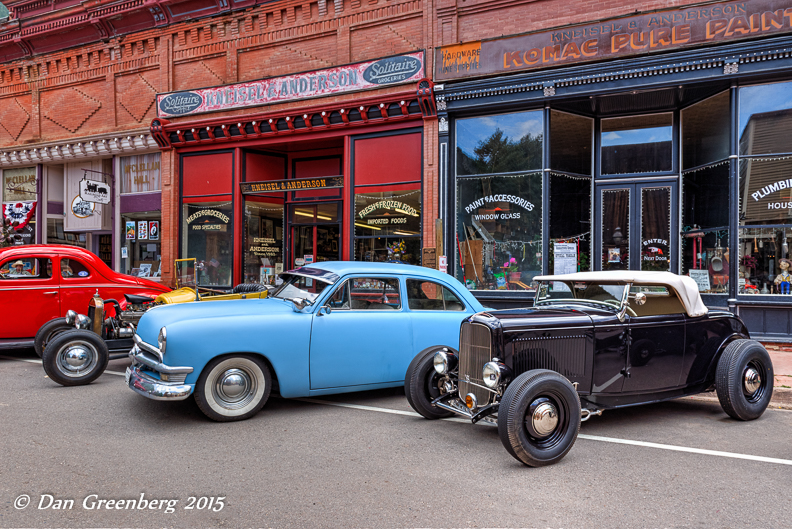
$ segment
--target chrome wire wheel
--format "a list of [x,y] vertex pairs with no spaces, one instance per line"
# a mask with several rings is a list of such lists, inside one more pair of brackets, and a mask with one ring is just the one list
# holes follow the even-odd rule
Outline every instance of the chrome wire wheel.
[[84,340],[78,340],[67,343],[58,350],[56,354],[56,366],[59,372],[65,376],[71,378],[80,378],[95,369],[98,363],[99,354],[94,345]]
[[213,395],[217,403],[227,409],[233,410],[242,408],[249,404],[256,394],[257,390],[258,380],[256,374],[250,372],[247,368],[242,367],[240,368],[232,368],[218,374],[215,378],[213,390]]
[[221,422],[243,420],[252,417],[265,405],[270,395],[272,378],[266,362],[260,356],[247,354],[216,358],[205,367],[195,386],[195,400],[202,412],[211,419]]

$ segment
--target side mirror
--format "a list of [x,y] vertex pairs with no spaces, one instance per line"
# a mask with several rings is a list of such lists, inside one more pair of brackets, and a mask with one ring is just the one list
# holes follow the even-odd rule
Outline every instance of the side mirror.
[[634,298],[636,305],[641,306],[645,304],[647,299],[645,294],[641,292],[639,292],[635,294]]
[[332,310],[330,306],[326,305],[324,306],[323,306],[319,309],[318,314],[320,316],[327,315],[331,314]]

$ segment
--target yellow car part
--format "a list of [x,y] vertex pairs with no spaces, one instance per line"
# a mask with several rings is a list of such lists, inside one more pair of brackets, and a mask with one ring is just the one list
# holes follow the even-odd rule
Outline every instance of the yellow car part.
[[[196,301],[196,294],[194,289],[188,287],[184,287],[173,291],[161,294],[153,301],[157,304],[167,304],[182,303]],[[240,299],[265,299],[268,294],[267,290],[262,292],[244,293],[218,294],[216,295],[202,295],[200,299],[204,301],[233,300]]]

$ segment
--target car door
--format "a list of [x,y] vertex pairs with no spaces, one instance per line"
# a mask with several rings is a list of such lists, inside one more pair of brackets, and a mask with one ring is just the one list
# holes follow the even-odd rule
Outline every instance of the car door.
[[61,279],[61,288],[62,310],[64,314],[68,309],[84,315],[88,309],[88,304],[92,296],[99,290],[100,295],[105,299],[111,297],[107,292],[108,281],[83,260],[77,257],[61,255],[58,268]]
[[684,364],[686,321],[683,307],[675,293],[666,287],[640,287],[646,296],[646,303],[641,306],[634,303],[630,305],[637,315],[629,317],[629,352],[625,369],[626,377],[622,391],[627,392],[668,389],[679,386]]
[[407,304],[412,322],[413,336],[413,350],[415,355],[430,346],[445,345],[457,349],[459,345],[460,326],[464,318],[471,313],[471,309],[448,287],[443,285],[438,282],[419,278],[405,278]]
[[41,256],[27,256],[8,259],[0,264],[0,307],[4,308],[5,324],[0,325],[0,339],[17,338],[33,338],[41,326],[60,315],[60,296],[58,275],[53,273],[53,261],[51,257]]
[[397,277],[377,275],[352,277],[342,282],[333,292],[325,305],[330,311],[320,308],[313,314],[310,351],[310,377],[312,390],[390,383],[403,383],[408,365],[413,358],[411,321],[409,313],[404,309],[401,280]]

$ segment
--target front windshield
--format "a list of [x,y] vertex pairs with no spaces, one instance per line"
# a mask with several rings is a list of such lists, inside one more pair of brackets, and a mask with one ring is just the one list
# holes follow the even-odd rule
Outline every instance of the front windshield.
[[318,279],[299,275],[283,275],[284,283],[274,292],[273,297],[284,299],[290,298],[291,299],[295,298],[307,300],[312,303],[321,293],[325,289],[333,284]]
[[552,282],[541,282],[537,291],[536,304],[559,302],[580,302],[596,304],[603,304],[619,308],[622,302],[627,285],[620,285],[584,282],[550,281]]

